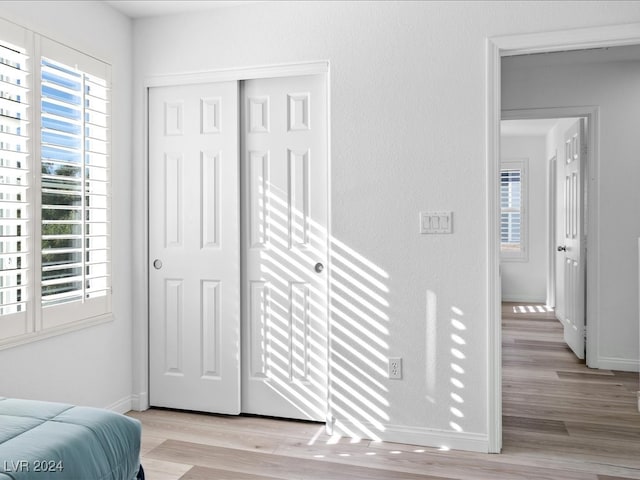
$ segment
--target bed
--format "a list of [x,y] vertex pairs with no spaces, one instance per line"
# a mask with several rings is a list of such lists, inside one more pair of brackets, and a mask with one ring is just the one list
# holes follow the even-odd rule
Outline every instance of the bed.
[[0,480],[144,480],[144,471],[140,463],[141,423],[137,420],[108,410],[57,403],[0,397]]

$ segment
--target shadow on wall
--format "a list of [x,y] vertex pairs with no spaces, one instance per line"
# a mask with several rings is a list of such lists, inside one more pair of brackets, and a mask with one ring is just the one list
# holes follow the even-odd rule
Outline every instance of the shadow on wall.
[[[448,425],[454,432],[464,432],[465,404],[465,380],[467,365],[466,347],[468,339],[466,333],[467,329],[464,312],[458,306],[451,306],[446,311],[445,321],[441,324],[438,319],[438,302],[436,292],[427,289],[426,310],[426,362],[425,366],[427,395],[426,399],[429,404],[436,406],[436,391],[446,388],[437,384],[440,381],[446,381],[446,387],[449,393],[450,402],[447,407]],[[446,367],[443,371],[438,370],[438,359],[442,360],[447,358]],[[438,328],[444,329],[444,337],[446,342],[438,340]],[[449,450],[448,446],[442,445],[440,450]],[[438,354],[438,348],[442,350]]]
[[336,437],[343,435],[356,441],[362,438],[381,440],[380,436],[389,420],[389,408],[388,389],[383,382],[388,373],[389,304],[387,298],[389,291],[386,282],[388,275],[385,271],[337,239],[332,238],[330,242],[331,268],[331,347],[330,351],[331,391],[330,409],[335,418],[334,433]]
[[[268,301],[259,303],[269,310],[258,315],[265,319],[258,340],[264,344],[251,350],[262,352],[269,387],[306,418],[327,418],[333,422],[333,436],[330,442],[337,442],[344,436],[356,442],[363,438],[381,442],[390,423],[388,377],[390,328],[388,272],[336,238],[328,238],[325,228],[310,220],[307,200],[296,209],[288,195],[267,182],[265,201],[260,210],[269,246],[261,251],[261,281],[268,285]],[[457,306],[446,307],[444,315],[439,311],[437,293],[428,289],[426,302],[425,355],[425,377],[414,379],[426,383],[426,412],[443,412],[436,403],[437,393],[447,388],[450,401],[446,406],[448,427],[455,432],[465,432],[465,379],[467,367],[467,329],[464,312]],[[328,245],[331,268],[330,292],[326,292],[325,275],[308,274],[318,258],[323,258]],[[328,367],[331,386],[327,395],[324,376]],[[328,298],[331,323],[326,317]],[[414,381],[410,373],[403,381]],[[330,339],[327,356],[327,327]]]

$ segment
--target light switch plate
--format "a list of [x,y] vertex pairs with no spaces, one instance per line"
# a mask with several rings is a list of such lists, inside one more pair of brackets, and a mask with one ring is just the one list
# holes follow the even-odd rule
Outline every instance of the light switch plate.
[[420,212],[420,234],[447,234],[452,233],[452,212]]

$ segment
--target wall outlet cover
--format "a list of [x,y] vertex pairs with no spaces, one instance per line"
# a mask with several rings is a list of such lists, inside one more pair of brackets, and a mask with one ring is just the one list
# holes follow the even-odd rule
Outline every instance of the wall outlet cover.
[[402,379],[402,357],[389,357],[388,364],[388,373],[390,379]]

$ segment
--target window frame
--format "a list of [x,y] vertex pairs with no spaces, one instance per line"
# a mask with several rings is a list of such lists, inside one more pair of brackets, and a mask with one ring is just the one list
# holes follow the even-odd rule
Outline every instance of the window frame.
[[[28,245],[26,254],[27,272],[25,286],[26,307],[22,312],[0,316],[0,350],[104,323],[112,320],[112,263],[113,255],[111,231],[112,225],[112,168],[111,163],[112,141],[111,117],[112,93],[111,65],[77,49],[65,45],[0,17],[0,40],[24,49],[27,59],[26,63],[28,95],[27,108],[27,160],[28,170],[27,219]],[[105,166],[106,200],[106,257],[107,285],[104,295],[98,302],[86,298],[45,308],[42,302],[42,256],[43,252],[42,219],[42,160],[41,156],[42,136],[42,83],[41,63],[43,58],[48,58],[72,67],[83,74],[102,78],[106,83],[106,162]],[[84,147],[78,164],[82,170],[87,168]],[[81,196],[89,195],[88,184],[81,180]],[[93,248],[83,241],[81,248],[83,257]],[[89,138],[83,126],[82,142]],[[7,324],[3,326],[3,320],[7,320]]]
[[498,181],[500,197],[502,189],[502,173],[506,170],[520,170],[520,186],[521,190],[520,195],[521,200],[520,205],[520,248],[516,250],[514,249],[504,249],[502,241],[502,218],[503,210],[501,197],[499,200],[499,208],[500,224],[499,222],[500,255],[501,261],[510,262],[528,262],[528,256],[528,188],[529,172],[528,168],[529,158],[509,158],[501,161]]

